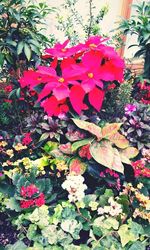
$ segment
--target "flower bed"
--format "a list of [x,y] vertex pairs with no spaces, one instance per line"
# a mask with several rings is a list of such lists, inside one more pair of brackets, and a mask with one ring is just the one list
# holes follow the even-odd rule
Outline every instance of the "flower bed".
[[[102,119],[101,112],[106,112],[110,94],[124,84],[124,62],[118,55],[113,47],[107,45],[107,39],[97,36],[89,38],[86,42],[72,47],[68,46],[68,40],[62,44],[58,43],[52,48],[46,49],[43,56],[44,62],[35,69],[28,69],[19,80],[24,101],[32,99],[32,105],[33,113],[25,121],[27,131],[14,138],[9,138],[3,133],[1,137],[0,146],[2,157],[0,192],[1,211],[5,211],[9,216],[13,225],[18,230],[18,240],[14,245],[8,244],[5,249],[51,250],[81,250],[91,249],[96,250],[117,250],[121,249],[130,250],[139,249],[143,250],[148,248],[150,212],[150,203],[148,189],[150,171],[149,166],[149,136],[147,132],[150,128],[148,120],[150,113],[149,106],[137,103],[127,103],[124,112],[124,117],[110,121]],[[146,136],[142,137],[142,131],[146,132]]]

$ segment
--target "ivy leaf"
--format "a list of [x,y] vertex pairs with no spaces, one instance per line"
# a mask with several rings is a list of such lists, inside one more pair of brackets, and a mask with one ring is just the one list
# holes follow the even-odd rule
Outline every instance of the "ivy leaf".
[[103,141],[99,143],[97,142],[93,142],[95,143],[91,144],[90,148],[90,152],[95,161],[102,165],[111,169],[112,169],[113,165],[114,155],[114,151],[110,143],[111,142],[105,141]]
[[7,203],[6,204],[6,208],[11,210],[15,210],[16,212],[20,212],[21,210],[20,206],[14,197],[11,197]]
[[27,232],[27,236],[29,240],[34,240],[35,235],[36,237],[37,225],[33,224],[30,224]]
[[137,241],[127,250],[145,250],[146,249],[145,246],[146,248],[146,243],[144,244],[143,242]]
[[57,234],[56,226],[54,225],[50,225],[46,227],[41,231],[43,236],[48,239],[49,244],[51,245],[55,244],[53,245],[57,244],[58,237]]
[[18,241],[13,245],[10,245],[10,244],[5,247],[5,250],[27,250],[27,246],[21,241],[20,240]]
[[98,141],[102,139],[102,137],[101,128],[98,126],[92,123],[85,121],[77,119],[73,119],[75,118],[72,119],[75,124],[81,129],[85,130],[94,135],[97,137]]
[[122,225],[121,225],[118,231],[119,237],[120,235],[121,241],[122,247],[123,247],[128,243],[131,241],[132,242],[134,242],[139,238],[135,236],[131,231],[130,229],[129,231],[129,226],[126,224]]
[[31,57],[31,52],[32,54],[30,46],[26,43],[24,45],[24,52],[28,61],[30,61]]

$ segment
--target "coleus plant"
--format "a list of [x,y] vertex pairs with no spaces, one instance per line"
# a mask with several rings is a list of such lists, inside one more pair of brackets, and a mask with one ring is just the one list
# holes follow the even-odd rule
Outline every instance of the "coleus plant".
[[[77,119],[72,119],[74,123],[75,123],[77,127],[88,132],[89,136],[89,138],[77,141],[72,144],[72,151],[75,151],[80,148],[79,155],[81,156],[84,154],[81,155],[81,149],[86,146],[88,145],[89,152],[84,156],[88,159],[92,158],[98,163],[105,167],[116,171],[122,173],[124,173],[124,163],[130,165],[131,163],[130,159],[134,158],[138,155],[138,151],[135,147],[131,147],[129,144],[128,140],[122,135],[118,132],[122,124],[123,123],[117,123],[107,124],[102,128],[95,124],[85,121]],[[93,135],[91,138],[91,134]]]
[[73,109],[77,114],[81,114],[82,111],[87,110],[92,106],[96,111],[100,111],[104,99],[105,93],[109,85],[117,82],[121,83],[123,79],[124,62],[117,54],[113,47],[108,46],[103,43],[107,40],[99,36],[92,36],[83,44],[79,44],[72,47],[68,47],[69,39],[62,44],[58,43],[52,48],[46,49],[46,54],[43,58],[50,58],[51,62],[49,66],[38,66],[37,70],[32,70],[25,71],[23,76],[20,80],[20,84],[22,88],[27,87],[38,92],[38,98],[37,100],[47,113],[50,116],[59,116]]

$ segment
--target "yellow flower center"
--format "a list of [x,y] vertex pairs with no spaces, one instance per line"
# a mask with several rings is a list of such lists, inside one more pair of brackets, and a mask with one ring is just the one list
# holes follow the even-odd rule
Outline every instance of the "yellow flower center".
[[97,47],[94,43],[92,44],[91,44],[88,46],[94,48]]
[[68,49],[64,48],[60,50],[63,52],[66,52],[67,50]]
[[65,82],[64,81],[64,78],[59,78],[58,82],[59,81],[61,83]]
[[88,76],[89,78],[93,78],[94,74],[93,76],[93,73],[88,73]]

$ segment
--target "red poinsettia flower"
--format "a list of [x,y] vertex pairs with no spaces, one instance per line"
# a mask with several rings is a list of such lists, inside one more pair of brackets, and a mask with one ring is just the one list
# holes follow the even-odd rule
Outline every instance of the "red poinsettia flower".
[[79,51],[80,47],[79,45],[69,48],[66,48],[67,44],[68,46],[69,40],[67,40],[62,44],[60,43],[56,43],[54,47],[53,48],[49,48],[44,51],[49,54],[53,57],[58,57],[60,58],[69,57],[73,55]]
[[70,110],[69,109],[66,103],[66,99],[59,101],[57,100],[55,96],[50,96],[52,97],[48,98],[41,102],[41,106],[42,108],[43,106],[45,113],[46,111],[49,116],[60,116],[58,115],[66,113]]
[[99,50],[101,47],[102,43],[108,40],[110,38],[104,38],[100,36],[92,36],[84,43],[86,44],[79,44],[80,46],[80,51],[93,50]]
[[100,72],[100,67],[102,60],[101,54],[97,51],[92,51],[85,53],[83,57],[82,58],[82,63],[78,65],[74,66],[73,65],[74,70],[74,74],[78,75],[78,80],[82,80],[81,85],[82,87],[86,93],[90,92],[95,86],[100,86],[98,87],[103,88],[103,82],[99,80],[101,75]]
[[40,71],[32,71],[34,70],[25,71],[23,77],[19,80],[21,81],[19,81],[22,88],[27,87],[25,86],[29,86],[32,91],[33,89],[36,85],[37,85],[41,83],[46,83],[50,78],[54,77],[55,71],[54,69],[49,67],[49,71],[47,75],[43,70],[43,72],[39,70]]
[[37,71],[45,75],[49,76],[49,69],[51,74],[48,82],[43,89],[39,95],[38,100],[39,101],[51,93],[52,90],[53,95],[58,99],[56,100],[61,100],[67,97],[69,97],[70,90],[69,89],[69,84],[73,85],[77,85],[79,84],[78,82],[73,80],[73,78],[75,78],[73,70],[72,73],[69,68],[63,70],[62,72],[62,76],[58,76],[56,72],[53,68],[53,77],[51,73],[51,68],[49,67],[44,66],[40,66]]

